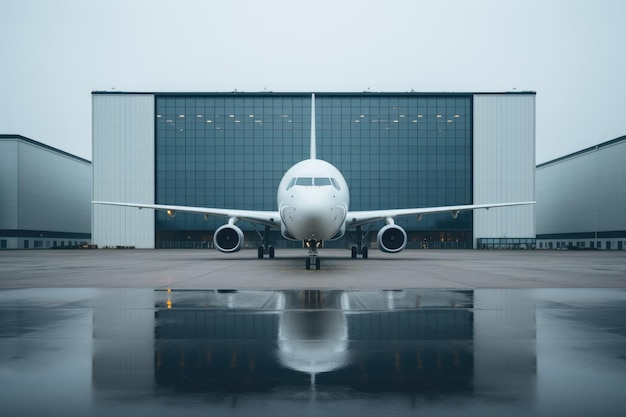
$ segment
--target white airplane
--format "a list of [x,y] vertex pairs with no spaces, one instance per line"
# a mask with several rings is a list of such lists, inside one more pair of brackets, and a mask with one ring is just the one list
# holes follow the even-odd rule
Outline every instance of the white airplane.
[[[118,202],[93,201],[92,204],[98,204],[162,210],[172,217],[178,212],[194,213],[228,218],[228,222],[214,232],[214,245],[220,251],[229,253],[239,251],[244,245],[244,235],[241,229],[235,224],[239,221],[246,221],[265,226],[265,236],[269,235],[269,229],[280,229],[283,237],[289,240],[302,241],[309,251],[306,260],[306,269],[320,269],[320,259],[317,251],[324,241],[336,240],[342,237],[348,229],[356,229],[359,242],[357,246],[352,246],[352,259],[360,255],[364,258],[368,258],[368,248],[365,244],[360,226],[383,220],[387,223],[378,231],[377,238],[378,247],[382,252],[395,253],[402,251],[407,243],[407,235],[404,229],[394,223],[394,218],[404,216],[416,216],[419,221],[424,214],[450,212],[455,219],[460,211],[532,204],[536,202],[523,202],[396,209],[361,211],[349,211],[349,187],[340,171],[330,163],[316,158],[315,109],[315,97],[313,93],[311,116],[310,158],[295,164],[284,175],[277,189],[277,203],[278,211],[261,211]],[[263,258],[267,253],[270,258],[274,258],[274,249],[264,238],[264,244],[258,248],[258,257]]]

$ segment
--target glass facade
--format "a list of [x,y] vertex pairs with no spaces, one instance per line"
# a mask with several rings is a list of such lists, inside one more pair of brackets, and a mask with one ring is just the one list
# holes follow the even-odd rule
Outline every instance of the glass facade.
[[[472,94],[374,94],[322,93],[316,95],[317,157],[333,164],[343,173],[350,187],[352,210],[440,206],[472,203]],[[156,204],[166,204],[213,207],[228,207],[257,210],[276,210],[276,189],[285,171],[294,164],[309,157],[311,95],[307,93],[278,94],[266,93],[227,94],[156,94]],[[472,212],[463,212],[455,220],[448,214],[426,216],[419,222],[414,218],[397,218],[396,223],[408,230],[410,247],[471,247]],[[225,223],[225,219],[179,213],[173,218],[159,211],[156,216],[156,247],[182,246],[186,242],[209,242],[214,230]],[[241,221],[240,226],[251,239],[260,240],[252,225]],[[372,225],[370,236],[373,241],[381,224]],[[350,246],[350,241],[345,238],[332,246]]]

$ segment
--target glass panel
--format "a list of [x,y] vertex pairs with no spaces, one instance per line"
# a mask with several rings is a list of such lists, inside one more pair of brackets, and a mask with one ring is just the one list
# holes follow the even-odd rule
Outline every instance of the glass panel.
[[[352,210],[364,210],[470,204],[472,200],[471,170],[472,128],[472,95],[401,95],[368,93],[321,95],[316,97],[318,158],[328,161],[340,169],[350,186]],[[287,168],[309,156],[310,94],[233,95],[229,94],[156,95],[157,117],[155,121],[156,203],[262,210],[276,210],[276,188]],[[420,232],[418,246],[441,240],[438,233],[455,233],[471,242],[472,215],[465,211],[455,220],[447,214],[425,216],[420,223],[413,218],[399,218],[396,222],[408,231]],[[209,232],[224,224],[224,219],[213,217],[206,221],[201,216],[179,213],[175,218],[157,214],[156,232],[195,230]],[[331,185],[339,189],[336,178],[307,178],[302,184]],[[253,231],[252,225],[241,223],[243,230]]]

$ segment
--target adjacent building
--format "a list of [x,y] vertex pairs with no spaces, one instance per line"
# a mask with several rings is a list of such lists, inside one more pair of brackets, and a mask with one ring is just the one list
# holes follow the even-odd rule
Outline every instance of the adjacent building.
[[[317,157],[333,164],[342,171],[351,189],[351,210],[440,206],[535,200],[535,92],[494,93],[363,93],[316,93]],[[93,200],[266,210],[276,210],[276,189],[284,172],[293,164],[309,157],[311,93],[149,93],[93,92]],[[448,214],[396,219],[409,235],[409,248],[534,247],[535,238],[535,209],[532,205],[461,213],[454,219]],[[111,206],[93,206],[92,241],[99,246],[131,246],[140,248],[211,247],[213,231],[227,220],[180,213],[170,218],[166,213]],[[252,224],[240,223],[250,247],[258,246],[260,239]],[[299,244],[281,239],[278,231],[271,236],[275,247]],[[349,235],[331,245],[348,248],[351,244]],[[374,247],[379,224],[371,227],[370,239]]]
[[538,165],[536,173],[537,203],[537,241],[539,249],[594,249],[623,250],[626,245],[626,161],[626,136],[617,138],[563,157]]
[[76,246],[90,241],[92,177],[91,163],[86,160],[22,136],[2,134],[0,138],[0,249],[21,249],[67,247]]

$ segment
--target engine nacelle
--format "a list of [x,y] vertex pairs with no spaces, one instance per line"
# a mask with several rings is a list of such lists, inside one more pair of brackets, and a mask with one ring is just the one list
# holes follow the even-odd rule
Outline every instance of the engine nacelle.
[[377,241],[379,249],[383,252],[392,253],[396,253],[402,251],[406,247],[407,241],[407,234],[403,228],[394,224],[389,224],[380,229],[377,235]]
[[217,229],[214,234],[214,244],[217,249],[222,252],[234,252],[238,251],[243,247],[244,241],[244,236],[241,229],[234,225],[226,224]]

